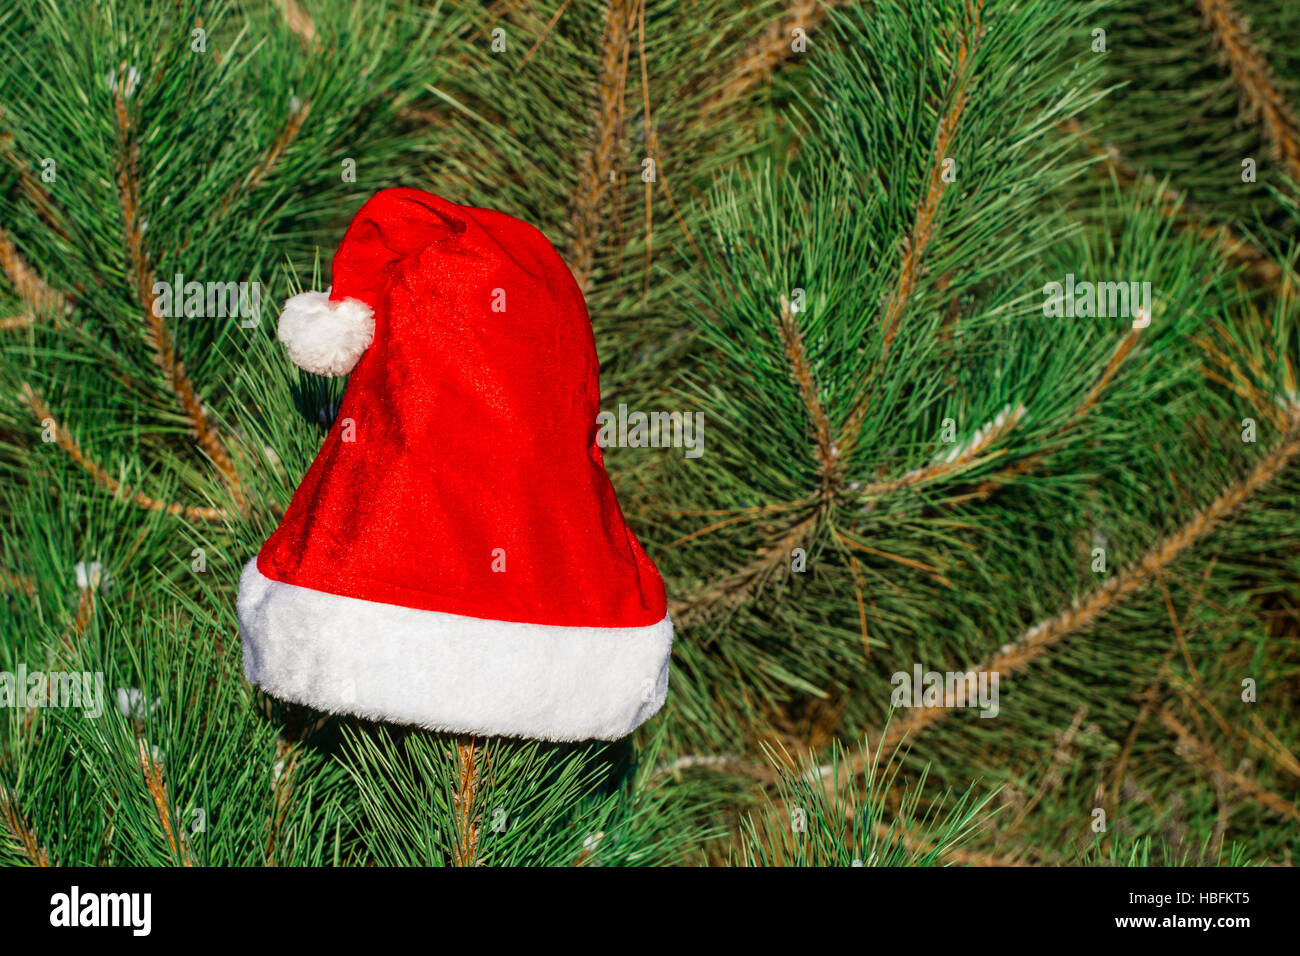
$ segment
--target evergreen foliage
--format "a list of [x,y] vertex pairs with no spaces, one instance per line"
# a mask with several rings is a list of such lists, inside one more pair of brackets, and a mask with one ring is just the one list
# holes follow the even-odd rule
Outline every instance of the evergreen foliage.
[[[16,865],[1247,865],[1293,861],[1300,775],[1300,464],[1296,250],[1300,189],[1300,16],[1283,0],[878,0],[872,4],[554,0],[534,4],[14,0],[0,18],[0,671],[100,675],[107,709],[0,707],[0,863]],[[586,294],[602,363],[602,406],[704,414],[703,449],[609,447],[604,454],[628,520],[664,574],[677,633],[667,708],[628,742],[597,746],[449,737],[314,712],[257,694],[243,679],[234,598],[241,567],[274,528],[326,432],[345,383],[296,372],[274,338],[278,304],[299,289],[328,287],[328,256],[363,198],[391,184],[416,186],[533,221],[562,252]],[[998,674],[997,713],[905,706],[896,687],[915,671]],[[1151,284],[1150,313],[1045,315],[1045,285],[1075,280]],[[258,284],[260,315],[157,314],[157,285],[175,280]]]

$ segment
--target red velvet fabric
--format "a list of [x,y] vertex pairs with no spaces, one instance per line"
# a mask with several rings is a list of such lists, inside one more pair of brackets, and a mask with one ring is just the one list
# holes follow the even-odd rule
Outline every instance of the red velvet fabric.
[[[374,308],[375,339],[353,370],[335,421],[277,530],[259,552],[257,569],[273,580],[364,600],[488,619],[568,626],[631,627],[658,623],[667,613],[663,579],[624,521],[595,439],[599,396],[595,345],[583,296],[559,254],[536,228],[500,212],[463,207],[416,189],[389,189],[372,196],[353,219],[333,260],[331,300],[358,299]],[[494,549],[504,549],[505,571],[493,571]],[[497,290],[504,290],[505,311],[492,311]],[[355,442],[343,441],[347,420],[353,423]]]

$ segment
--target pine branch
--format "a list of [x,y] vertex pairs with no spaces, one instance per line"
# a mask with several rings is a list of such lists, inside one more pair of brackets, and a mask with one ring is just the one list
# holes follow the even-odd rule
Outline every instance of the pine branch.
[[[755,597],[774,573],[787,562],[793,549],[809,547],[817,530],[833,505],[843,482],[843,462],[831,435],[831,424],[814,377],[795,314],[788,299],[781,296],[777,325],[792,379],[797,387],[812,429],[815,442],[814,457],[820,474],[820,486],[817,496],[811,500],[812,511],[794,522],[771,549],[767,549],[744,567],[715,581],[707,583],[687,597],[674,612],[674,618],[682,627],[703,620]],[[730,524],[730,520],[711,527]]]
[[842,5],[846,0],[797,0],[791,5],[789,13],[771,24],[749,50],[732,62],[723,74],[726,78],[713,94],[700,107],[700,117],[707,117],[720,107],[730,107],[778,70],[793,54],[791,39],[793,31],[799,27],[809,33],[826,20],[830,7]]
[[11,592],[20,592],[30,597],[34,595],[36,588],[34,580],[29,576],[17,573],[0,568],[0,587]]
[[611,0],[608,7],[603,37],[602,54],[597,84],[597,104],[593,124],[593,143],[581,162],[579,180],[573,197],[571,216],[573,235],[570,260],[573,274],[584,295],[590,292],[602,221],[600,210],[615,175],[615,166],[623,124],[623,110],[630,46],[631,4],[625,0]]
[[[1273,257],[1225,224],[1212,222],[1209,211],[1195,204],[1180,191],[1168,186],[1161,186],[1157,193],[1160,211],[1175,221],[1180,231],[1186,231],[1212,242],[1221,243],[1228,260],[1245,268],[1247,272],[1267,287],[1276,287],[1284,280],[1289,287],[1296,283],[1296,276],[1290,269],[1284,270]],[[1123,186],[1135,186],[1143,180],[1144,174],[1126,159],[1118,148],[1086,132],[1075,117],[1058,124],[1061,131],[1078,139]]]
[[[952,843],[942,846],[926,836],[922,827],[912,823],[907,824],[897,821],[893,823],[876,822],[871,825],[876,839],[887,845],[895,841],[914,856],[936,856],[958,865],[988,867],[1017,867],[1027,865],[1015,859],[968,850]],[[781,773],[768,766],[733,756],[716,758],[690,757],[675,761],[671,769],[704,769],[722,773],[738,773],[753,779],[768,789],[783,784]],[[890,787],[881,788],[887,802],[897,794],[899,807],[909,802],[905,787]],[[797,764],[785,751],[771,751],[772,756],[784,756],[786,773],[798,770]],[[769,841],[765,849],[779,857],[785,849],[778,841]],[[859,810],[852,806],[842,806],[844,820],[852,820]],[[816,779],[819,773],[804,774],[805,784]],[[784,825],[766,828],[768,833],[784,831]],[[766,814],[768,821],[773,820],[774,803]],[[811,754],[804,754],[804,760],[811,760]],[[832,768],[821,768],[821,774],[827,770]],[[657,774],[668,770],[656,770]]]
[[818,501],[811,513],[801,518],[784,532],[774,545],[763,550],[745,566],[719,579],[703,585],[694,591],[673,608],[673,620],[680,626],[688,627],[702,622],[753,599],[771,577],[790,560],[792,549],[808,547],[825,513],[823,505]]
[[[1189,340],[1232,376],[1230,380],[1207,370],[1204,374],[1240,395],[1252,404],[1258,413],[1284,431],[1288,428],[1290,411],[1282,408],[1249,380],[1238,364],[1205,336],[1192,336]],[[1135,345],[1139,334],[1134,328],[1122,339],[1102,372],[1090,387],[1083,400],[1055,435],[1060,438],[1072,427],[1077,426],[1095,406]],[[1040,451],[1018,461],[977,486],[970,494],[951,499],[949,503],[986,498],[1004,487],[1013,479],[1030,472],[1046,459],[1047,451]],[[1224,330],[1216,322],[1211,322],[1210,326],[1224,335]],[[1295,276],[1288,271],[1287,276],[1288,286]],[[1262,370],[1255,369],[1263,379]]]
[[456,830],[453,852],[453,865],[459,867],[470,867],[475,865],[479,839],[477,823],[475,818],[477,793],[479,788],[480,760],[486,760],[486,752],[480,752],[477,740],[471,737],[457,742],[456,749],[458,778],[453,796]]
[[[76,612],[68,626],[59,636],[59,643],[69,654],[76,655],[80,652],[80,641],[89,627],[96,608],[96,597],[100,584],[99,573],[87,570],[87,582],[78,588]],[[41,708],[28,708],[21,725],[22,736],[29,736],[43,712]],[[46,674],[41,677],[43,692],[48,692],[52,678]]]
[[[983,867],[1024,867],[1028,864],[1015,859],[994,854],[987,854],[955,846],[942,847],[923,836],[919,828],[913,827],[908,830],[900,830],[892,834],[909,852],[919,856],[930,854],[941,856],[945,861],[964,866]],[[891,826],[883,823],[876,823],[874,828],[879,838],[886,839],[891,836]]]
[[120,150],[118,166],[118,196],[125,227],[125,235],[131,276],[146,325],[146,339],[154,352],[155,362],[167,378],[183,411],[195,432],[200,445],[217,467],[241,512],[247,508],[247,500],[231,457],[217,428],[210,422],[196,391],[175,351],[165,320],[155,313],[152,289],[155,277],[144,242],[144,228],[140,214],[138,169],[139,155],[134,126],[122,90],[126,82],[125,77],[120,77],[114,93],[115,115]]
[[[650,85],[646,55],[645,20],[646,0],[639,0],[637,8],[638,58],[640,67],[646,151],[658,163],[659,155],[658,133],[654,121],[650,98]],[[642,303],[647,302],[649,297],[654,235],[653,228],[652,203],[653,190],[651,182],[645,181],[644,186],[644,261]],[[623,242],[621,231],[622,216],[621,205],[621,192],[615,191],[615,202],[614,221],[620,227],[616,245],[618,256],[616,260],[616,270],[621,269]]]
[[1258,714],[1251,713],[1252,719],[1268,739],[1261,739],[1248,731],[1237,723],[1228,721],[1214,705],[1206,688],[1201,684],[1186,648],[1186,644],[1180,637],[1180,643],[1183,648],[1189,674],[1194,685],[1195,693],[1190,693],[1180,687],[1175,688],[1183,699],[1188,711],[1196,715],[1198,706],[1207,711],[1230,742],[1241,742],[1262,752],[1275,762],[1282,769],[1296,777],[1300,777],[1300,761],[1284,746],[1268,728],[1260,725]]
[[522,70],[527,64],[545,41],[570,5],[573,0],[564,0],[539,34],[521,62],[518,69]]
[[1286,172],[1293,180],[1300,181],[1300,132],[1295,115],[1278,86],[1271,66],[1253,41],[1240,14],[1230,0],[1197,0],[1204,20],[1212,31],[1216,42],[1248,109],[1248,115],[1262,122],[1265,137],[1284,164]]
[[289,28],[299,39],[305,48],[316,42],[316,31],[315,24],[312,18],[298,0],[273,0]]
[[854,555],[848,554],[849,567],[854,589],[855,600],[858,616],[858,621],[862,639],[864,661],[871,659],[871,652],[869,628],[864,593],[868,587],[862,576],[859,563]]
[[104,488],[114,497],[129,501],[146,511],[161,512],[168,515],[179,515],[191,521],[219,522],[227,520],[231,515],[219,508],[190,506],[162,501],[125,486],[111,476],[103,466],[86,455],[70,432],[55,418],[43,400],[28,383],[23,383],[21,391],[22,400],[30,407],[39,422],[53,428],[56,443],[65,451],[72,460],[90,474],[98,484]]
[[[1245,477],[1234,483],[1172,534],[1158,542],[1137,561],[1081,601],[1077,600],[1066,610],[1036,624],[974,671],[996,672],[1004,676],[1018,672],[1073,633],[1093,624],[1113,608],[1136,592],[1206,535],[1254,494],[1275,479],[1300,452],[1300,420],[1293,420],[1292,429]],[[911,711],[882,735],[881,748],[890,752],[906,739],[912,740],[948,716],[953,708],[929,707]],[[862,771],[861,755],[850,757],[853,772]]]
[[[61,315],[71,310],[71,298],[49,286],[25,261],[4,229],[0,227],[0,270],[9,280],[28,311],[0,319],[0,331],[11,331],[34,325],[39,315],[50,313]],[[11,134],[0,131],[0,157],[17,173],[21,191],[30,199],[43,221],[62,237],[67,238],[67,233],[60,226],[48,193],[32,175],[26,164],[20,161],[13,151]]]
[[49,312],[62,313],[68,308],[68,298],[50,287],[25,261],[4,229],[0,227],[0,269],[10,282],[28,310],[25,314],[6,321],[14,328],[33,323],[38,315]]
[[[1139,697],[1140,704],[1138,712],[1129,729],[1118,757],[1110,774],[1109,800],[1112,807],[1117,803],[1120,787],[1125,777],[1127,764],[1145,723],[1161,704],[1162,690],[1165,680],[1162,676],[1151,682]],[[1163,584],[1163,574],[1158,578],[1165,593],[1167,610],[1175,636],[1164,656],[1161,667],[1166,669],[1180,647],[1187,648],[1182,622],[1174,609],[1172,600]],[[1199,586],[1193,594],[1184,616],[1190,619],[1204,599],[1205,589],[1218,562],[1217,556],[1206,563]]]
[[795,759],[782,747],[763,746],[769,761],[775,765],[779,774],[765,792],[762,806],[741,823],[739,865],[802,866],[852,865],[857,866],[942,865],[952,862],[973,865],[1008,865],[1010,861],[975,853],[956,853],[983,824],[983,811],[994,794],[975,795],[973,784],[947,808],[948,795],[921,811],[919,802],[926,772],[918,784],[900,782],[898,752],[870,751],[865,744],[855,749],[863,762],[862,786],[843,798],[838,793],[847,755],[842,743],[832,742],[829,765],[817,767],[807,753]]
[[884,332],[882,362],[887,356],[898,329],[902,314],[909,301],[920,270],[925,251],[933,235],[933,225],[947,185],[943,178],[943,165],[953,139],[957,133],[966,104],[971,55],[978,46],[983,34],[983,0],[976,0],[967,33],[963,35],[954,63],[953,87],[949,98],[950,105],[938,125],[926,192],[918,207],[910,235],[903,242],[904,253],[897,282],[882,321]]
[[193,855],[183,836],[179,836],[173,823],[162,763],[155,759],[147,742],[139,740],[139,762],[144,781],[151,797],[158,820],[162,827],[173,857],[179,859],[183,867],[191,867],[195,865]]
[[942,586],[949,589],[955,588],[952,582],[944,576],[932,565],[910,558],[885,551],[868,545],[851,535],[836,531],[836,537],[845,545],[875,556],[880,557],[925,573]]
[[246,178],[232,189],[222,201],[218,209],[217,219],[221,217],[233,202],[240,197],[247,195],[260,186],[275,170],[286,152],[301,130],[310,112],[310,103],[304,100],[292,110],[264,156],[250,171]]
[[854,497],[858,499],[870,499],[893,493],[915,485],[934,481],[948,476],[975,463],[995,442],[1011,432],[1025,415],[1026,409],[1022,404],[1013,409],[1005,409],[991,421],[977,430],[971,438],[930,465],[912,470],[897,478],[872,483],[856,490]]
[[[1249,402],[1259,414],[1281,429],[1285,429],[1289,413],[1247,377],[1243,369],[1213,342],[1203,336],[1196,336],[1191,339],[1209,358],[1227,372],[1232,378],[1227,378],[1207,369],[1203,371],[1206,377],[1221,384]],[[1226,331],[1217,323],[1209,323],[1222,337]]]
[[[934,225],[947,185],[943,177],[945,160],[958,130],[967,102],[971,62],[984,33],[983,20],[984,0],[975,0],[974,5],[967,7],[967,28],[961,37],[952,68],[951,88],[947,98],[948,106],[938,123],[925,192],[917,206],[909,235],[902,242],[903,253],[898,277],[882,318],[884,334],[880,365],[886,360],[922,268],[922,260],[934,233]],[[843,454],[848,455],[855,447],[872,405],[875,390],[869,390],[849,413],[840,443]]]
[[297,767],[297,753],[283,737],[276,737],[276,762],[273,768],[272,799],[272,810],[265,854],[267,866],[277,866],[278,838],[290,806],[293,787],[293,777]]
[[[23,161],[14,151],[12,134],[7,131],[0,131],[0,158],[14,171],[18,178],[19,189],[33,205],[42,221],[56,234],[66,240],[70,239],[69,234],[57,212],[49,193],[32,173],[27,162]],[[5,111],[0,106],[0,119]]]
[[816,443],[815,456],[821,474],[821,494],[823,498],[835,495],[843,476],[843,464],[832,436],[830,419],[822,402],[795,314],[788,299],[783,295],[780,300],[778,327],[783,347],[789,363],[791,377],[798,388],[813,431]]
[[77,648],[77,642],[85,633],[89,626],[95,610],[95,594],[98,588],[98,582],[78,589],[77,610],[69,629],[61,637],[62,643],[71,651],[75,653]]
[[[1079,424],[1097,404],[1108,385],[1113,379],[1136,344],[1139,330],[1131,329],[1116,347],[1106,365],[1091,385],[1083,400],[1055,433],[1056,438],[1064,436],[1069,430]],[[1039,451],[1019,460],[978,485],[970,494],[953,499],[952,503],[969,499],[983,499],[1004,487],[1012,480],[1033,470],[1047,457],[1047,451]]]
[[1070,755],[1073,744],[1083,726],[1083,722],[1087,714],[1087,705],[1080,705],[1076,709],[1070,724],[1060,736],[1054,748],[1049,761],[1049,766],[1034,794],[1026,801],[1008,827],[1015,828],[1040,804],[1047,794],[1059,788],[1063,779],[1063,769],[1071,763]]
[[1166,708],[1162,708],[1158,716],[1162,724],[1176,736],[1182,747],[1212,774],[1230,782],[1249,798],[1273,813],[1294,820],[1300,820],[1300,811],[1294,803],[1266,789],[1251,777],[1227,769],[1223,762],[1210,744],[1198,737]]
[[811,506],[817,500],[814,496],[791,502],[737,509],[692,509],[678,510],[666,509],[666,513],[678,515],[716,515],[723,514],[727,517],[682,536],[662,546],[660,551],[667,551],[703,537],[730,526],[759,519],[766,515],[782,513]]
[[21,848],[24,855],[32,865],[39,867],[52,867],[48,853],[41,845],[34,832],[23,817],[13,796],[7,789],[0,787],[0,821],[9,832],[12,838]]

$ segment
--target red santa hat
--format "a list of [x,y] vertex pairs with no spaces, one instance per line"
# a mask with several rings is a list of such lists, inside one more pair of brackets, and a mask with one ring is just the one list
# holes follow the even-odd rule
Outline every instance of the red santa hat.
[[416,189],[389,189],[372,197],[355,216],[333,260],[331,292],[305,292],[286,301],[278,332],[294,364],[318,374],[351,375],[336,417],[281,523],[243,573],[237,602],[247,677],[272,695],[324,709],[452,732],[559,740],[618,739],[657,712],[665,699],[672,632],[662,578],[623,519],[597,443],[598,362],[584,298],[560,255],[536,228],[499,212],[460,206]]

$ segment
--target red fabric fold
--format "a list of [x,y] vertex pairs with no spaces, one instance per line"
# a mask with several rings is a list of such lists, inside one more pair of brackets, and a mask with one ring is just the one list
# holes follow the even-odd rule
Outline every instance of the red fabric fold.
[[659,622],[667,612],[662,578],[624,521],[595,439],[599,397],[596,349],[582,293],[558,253],[536,228],[500,212],[459,206],[418,189],[392,189],[378,193],[358,212],[333,259],[331,299],[357,298],[374,308],[375,340],[352,371],[337,417],[276,532],[258,555],[258,570],[271,579],[363,600],[489,619],[566,626],[637,627]]

